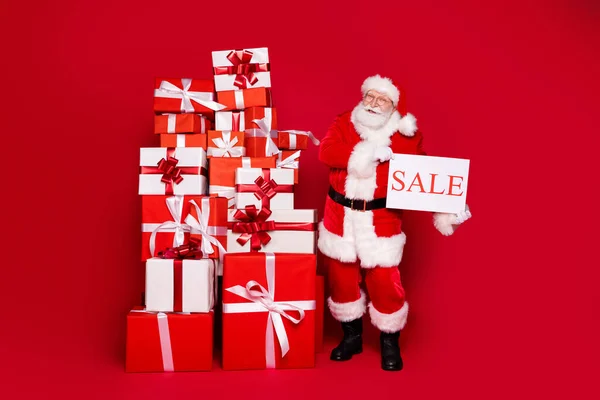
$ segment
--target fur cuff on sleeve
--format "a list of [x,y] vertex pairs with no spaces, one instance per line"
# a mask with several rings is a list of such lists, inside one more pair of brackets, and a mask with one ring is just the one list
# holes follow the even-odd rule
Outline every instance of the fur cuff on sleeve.
[[348,163],[348,173],[361,178],[365,178],[374,175],[378,164],[374,158],[374,153],[376,148],[376,144],[368,141],[360,141],[354,148],[350,156]]
[[447,236],[454,234],[454,229],[452,225],[456,223],[456,215],[449,213],[433,213],[433,222],[435,227],[442,235]]

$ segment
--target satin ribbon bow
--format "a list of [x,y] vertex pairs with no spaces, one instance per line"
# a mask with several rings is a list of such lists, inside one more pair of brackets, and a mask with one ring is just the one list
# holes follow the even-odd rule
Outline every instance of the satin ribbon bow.
[[[221,263],[226,252],[227,252],[220,242],[213,236],[209,234],[209,226],[208,222],[209,216],[209,209],[203,212],[195,201],[191,199],[190,203],[195,209],[199,219],[197,219],[189,213],[184,222],[190,227],[190,234],[198,234],[202,237],[199,242],[199,246],[205,258],[209,255],[214,253],[213,245],[217,247],[219,251],[219,259]],[[198,243],[198,239],[190,238],[190,242],[194,239]]]
[[179,160],[174,157],[170,156],[167,159],[163,158],[157,163],[159,171],[164,173],[160,181],[166,184],[173,184],[171,183],[179,184],[184,179],[181,175],[181,170],[175,166],[178,164]]
[[266,221],[272,213],[268,208],[263,207],[260,211],[254,205],[250,205],[241,210],[237,210],[234,215],[235,220],[242,221],[234,223],[232,227],[232,232],[237,233],[243,233],[235,240],[242,246],[250,241],[251,251],[259,251],[262,247],[270,242],[271,238],[267,231],[271,231],[275,229],[275,221]]
[[249,64],[253,56],[252,52],[248,50],[232,50],[226,57],[232,64],[235,68],[234,71],[236,74],[234,85],[240,89],[244,89],[248,87],[248,83],[251,86],[258,82],[258,78]]
[[259,190],[254,192],[255,197],[259,200],[268,199],[270,200],[272,198],[277,194],[276,190],[278,185],[273,179],[266,180],[263,176],[260,176],[255,179],[255,184],[258,186]]
[[252,120],[258,127],[257,132],[261,136],[266,138],[265,152],[265,156],[268,157],[280,153],[279,149],[273,140],[270,133],[267,123],[266,118],[256,119]]
[[223,133],[222,138],[215,138],[211,141],[216,145],[218,149],[209,148],[209,155],[220,157],[240,157],[244,155],[243,146],[235,147],[238,142],[237,136],[230,140],[230,133],[228,134]]
[[190,238],[189,243],[180,246],[168,248],[158,253],[158,256],[164,259],[197,259],[202,258],[202,250],[200,250],[201,240],[194,238]]
[[[287,354],[290,348],[289,341],[283,322],[282,317],[285,318],[294,324],[298,324],[305,318],[305,310],[290,303],[274,302],[274,295],[257,282],[252,280],[248,282],[245,287],[238,285],[225,289],[228,291],[255,303],[269,312],[269,317],[279,342],[282,356],[283,357]],[[286,310],[295,311],[299,313],[299,318],[295,318],[286,312]],[[270,346],[267,344],[267,352]],[[258,290],[253,289],[258,287]],[[274,365],[270,366],[267,367],[274,367]]]
[[158,232],[174,230],[174,236],[173,245],[174,247],[182,245],[185,237],[185,233],[190,231],[189,225],[180,222],[182,219],[184,196],[180,195],[168,197],[165,201],[172,219],[171,221],[166,221],[157,226],[151,233],[149,246],[152,258],[154,256],[156,236]]
[[167,81],[162,81],[159,88],[155,92],[155,96],[159,97],[176,98],[181,98],[181,104],[180,108],[182,112],[190,113],[195,111],[192,101],[193,101],[211,110],[218,111],[227,107],[212,100],[213,98],[213,94],[208,92],[199,92],[189,91],[192,83],[192,79],[183,78],[185,79],[181,79],[183,89]]

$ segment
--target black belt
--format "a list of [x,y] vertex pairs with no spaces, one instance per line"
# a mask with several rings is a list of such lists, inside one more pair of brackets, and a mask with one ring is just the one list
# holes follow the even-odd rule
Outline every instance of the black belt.
[[343,195],[334,190],[333,187],[330,187],[329,192],[329,197],[335,202],[353,210],[364,211],[372,210],[377,209],[381,209],[386,207],[386,198],[382,198],[376,199],[370,201],[350,199],[347,198]]

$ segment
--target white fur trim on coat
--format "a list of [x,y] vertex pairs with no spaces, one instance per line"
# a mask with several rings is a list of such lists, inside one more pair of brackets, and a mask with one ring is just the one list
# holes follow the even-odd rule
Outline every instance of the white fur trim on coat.
[[334,319],[341,322],[349,322],[362,317],[366,311],[366,298],[365,294],[361,289],[361,297],[357,300],[353,302],[343,303],[337,303],[333,301],[331,297],[328,298],[328,305],[331,313]]
[[398,123],[398,131],[405,136],[411,137],[414,136],[416,131],[418,130],[416,122],[417,122],[416,118],[412,113],[408,113],[403,117],[402,117]]
[[361,89],[363,96],[370,90],[375,90],[379,92],[384,93],[390,98],[395,105],[397,105],[400,97],[400,93],[398,88],[394,85],[391,79],[386,77],[382,77],[379,75],[375,75],[367,78],[362,84]]
[[355,211],[344,207],[344,237],[329,232],[321,222],[319,228],[318,249],[326,256],[344,262],[354,262],[359,259],[362,268],[387,267],[395,267],[400,264],[406,239],[406,235],[402,232],[400,234],[389,237],[378,237],[373,226],[373,211]]
[[[321,252],[328,257],[347,263],[356,262],[357,256],[353,240],[350,238],[344,238],[328,231],[324,226],[323,221],[319,225],[318,247]],[[344,233],[348,236],[347,229],[344,229]]]
[[452,225],[456,223],[456,215],[449,213],[433,213],[433,222],[435,227],[442,235],[447,236],[454,234],[454,229]]
[[355,146],[349,158],[347,170],[349,175],[352,175],[361,178],[365,178],[374,176],[378,163],[375,159],[374,154],[376,148],[378,147],[376,143],[365,141],[363,140]]
[[382,332],[389,333],[394,333],[403,329],[406,323],[409,308],[407,302],[396,312],[389,314],[382,313],[375,309],[371,301],[368,306],[369,308],[369,313],[372,324]]

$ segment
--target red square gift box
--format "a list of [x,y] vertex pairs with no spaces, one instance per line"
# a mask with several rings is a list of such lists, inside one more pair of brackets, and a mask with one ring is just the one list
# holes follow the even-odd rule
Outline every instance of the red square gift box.
[[210,157],[240,157],[245,156],[244,137],[244,132],[227,130],[209,130],[207,136],[207,155]]
[[235,203],[235,176],[237,168],[275,168],[276,162],[275,157],[259,157],[255,158],[245,157],[237,157],[233,158],[209,158],[209,194],[227,198],[229,208],[233,208]]
[[195,114],[177,114],[167,113],[169,114],[155,115],[154,120],[154,134],[177,134],[200,133],[205,133],[212,128],[211,122],[201,115]]
[[224,259],[223,283],[222,350],[222,365],[224,370],[235,370],[277,368],[307,368],[314,367],[315,359],[315,292],[316,256],[312,254],[268,253],[249,253],[245,254],[227,254]]
[[176,313],[157,313],[147,312],[141,307],[136,307],[127,315],[126,362],[126,372],[159,372],[182,371],[211,371],[213,362],[213,312],[205,313],[180,314]]
[[252,48],[250,49],[215,51],[212,52],[212,60],[214,76],[215,88],[217,92],[232,90],[239,90],[248,88],[265,87],[271,87],[268,48]]
[[195,133],[187,134],[160,134],[160,147],[168,147],[172,148],[179,147],[199,147],[207,151],[207,133]]
[[155,113],[194,113],[201,114],[212,120],[214,119],[214,111],[222,110],[224,106],[214,101],[215,97],[215,89],[213,80],[205,80],[185,78],[181,79],[161,78],[155,78],[154,105],[154,109]]
[[196,196],[142,196],[142,250],[141,257],[143,262],[170,247],[177,247],[189,242],[191,236],[201,240],[203,230],[206,240],[210,240],[214,251],[212,254],[204,254],[208,258],[219,258],[222,252],[219,245],[226,249],[227,243],[227,226],[228,214],[227,199],[222,197]]
[[272,96],[269,88],[253,88],[250,89],[223,91],[217,93],[217,102],[225,107],[223,111],[243,110],[250,107],[270,107],[272,104]]

